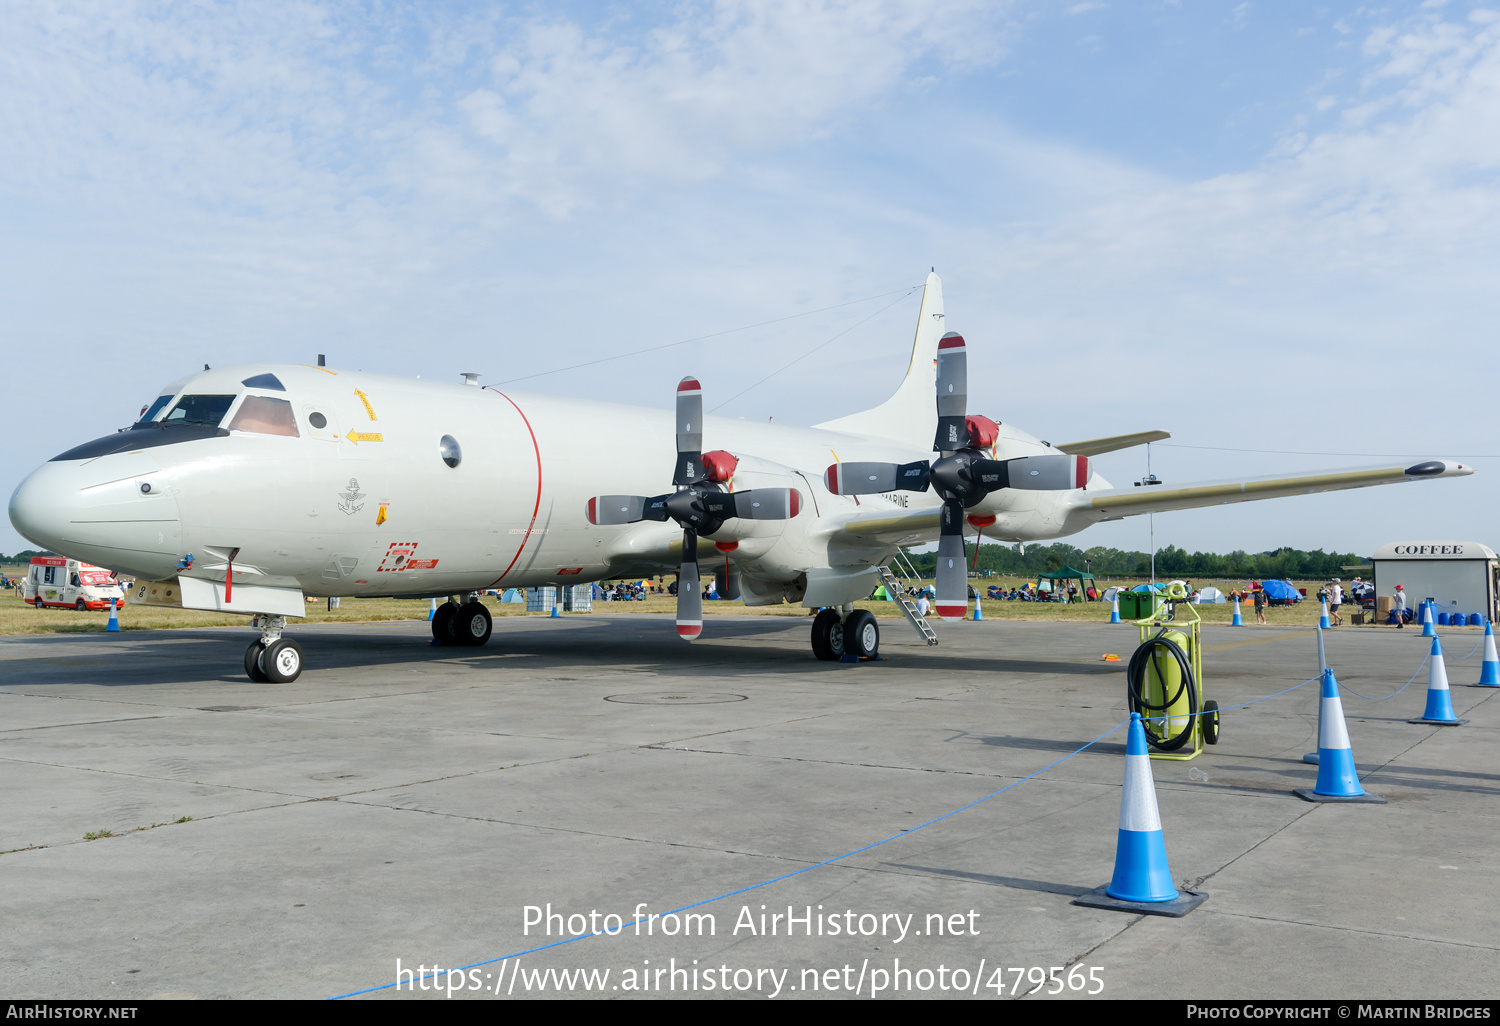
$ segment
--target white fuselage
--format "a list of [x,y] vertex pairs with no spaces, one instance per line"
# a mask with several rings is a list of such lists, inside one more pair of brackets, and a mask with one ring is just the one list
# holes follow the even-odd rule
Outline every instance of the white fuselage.
[[[297,436],[243,430],[132,449],[129,441],[171,435],[159,427],[122,437],[122,452],[50,461],[21,483],[10,501],[11,519],[21,533],[40,546],[142,578],[158,580],[181,574],[222,581],[232,560],[236,581],[321,595],[441,595],[491,588],[585,581],[674,570],[680,560],[681,530],[671,523],[590,526],[584,510],[591,495],[669,493],[675,449],[674,420],[669,411],[318,368],[260,365],[204,371],[170,387],[175,396],[235,396],[221,423],[229,426],[248,396],[289,402]],[[849,515],[876,510],[926,509],[940,504],[931,492],[855,498],[829,494],[822,472],[833,461],[913,461],[932,457],[927,449],[882,438],[709,417],[703,427],[705,449],[726,449],[742,459],[731,488],[796,487],[805,497],[799,517],[786,522],[733,522],[700,544],[700,553],[715,552],[713,542],[740,543],[730,554],[738,569],[761,582],[790,580],[812,568],[877,561],[892,545],[854,545],[837,536]],[[1028,540],[1071,534],[1094,521],[1069,517],[1075,493],[1006,491],[994,494],[974,511],[998,517],[984,534],[995,539]],[[1001,459],[1057,451],[1004,424],[995,454]],[[457,442],[461,458],[449,467],[441,448],[445,435]],[[281,391],[243,385],[242,381],[274,374]]]

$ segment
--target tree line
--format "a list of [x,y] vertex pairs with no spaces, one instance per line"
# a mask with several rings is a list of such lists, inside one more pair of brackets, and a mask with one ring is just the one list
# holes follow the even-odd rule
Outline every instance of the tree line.
[[[1156,552],[1156,573],[1158,578],[1207,578],[1310,579],[1347,576],[1342,567],[1369,563],[1371,559],[1351,553],[1328,553],[1320,550],[1307,551],[1286,547],[1256,554],[1238,550],[1225,554],[1192,552],[1169,545]],[[1150,576],[1152,556],[1145,552],[1097,546],[1085,550],[1061,541],[1050,545],[1026,545],[1024,553],[1019,545],[986,544],[980,545],[976,569],[1008,576],[1033,576],[1042,572],[1053,572],[1065,566],[1093,573],[1097,577],[1125,577]],[[927,577],[935,574],[936,552],[908,553],[914,568]],[[964,543],[968,566],[975,569],[974,544]]]
[[11,564],[28,564],[33,557],[40,556],[55,556],[53,552],[41,550],[28,549],[17,553],[11,556],[0,555],[0,563]]

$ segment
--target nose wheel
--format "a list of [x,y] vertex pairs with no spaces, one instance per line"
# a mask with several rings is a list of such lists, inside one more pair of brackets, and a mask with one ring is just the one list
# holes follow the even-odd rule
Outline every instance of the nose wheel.
[[303,652],[296,641],[282,636],[281,632],[285,625],[285,617],[258,615],[252,619],[252,625],[261,628],[262,636],[250,644],[245,653],[244,666],[247,676],[255,683],[289,683],[297,679],[303,669]]

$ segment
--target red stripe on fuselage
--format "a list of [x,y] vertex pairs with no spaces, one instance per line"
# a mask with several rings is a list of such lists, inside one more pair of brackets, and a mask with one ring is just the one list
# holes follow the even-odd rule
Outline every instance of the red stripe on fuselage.
[[539,511],[542,488],[542,467],[538,442],[529,420],[519,406],[508,396],[491,387],[487,389],[507,400],[522,418],[533,443],[537,470],[537,488],[533,512],[521,544],[507,568],[489,587],[493,587],[508,575],[517,562],[532,534]]

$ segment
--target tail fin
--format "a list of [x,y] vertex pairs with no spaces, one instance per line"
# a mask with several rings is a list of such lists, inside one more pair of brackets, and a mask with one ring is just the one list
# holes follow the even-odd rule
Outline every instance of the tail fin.
[[884,437],[925,449],[930,445],[936,429],[936,360],[938,343],[945,330],[945,318],[941,282],[936,273],[930,273],[926,280],[909,367],[903,380],[893,396],[878,407],[814,425],[818,428],[846,433]]

